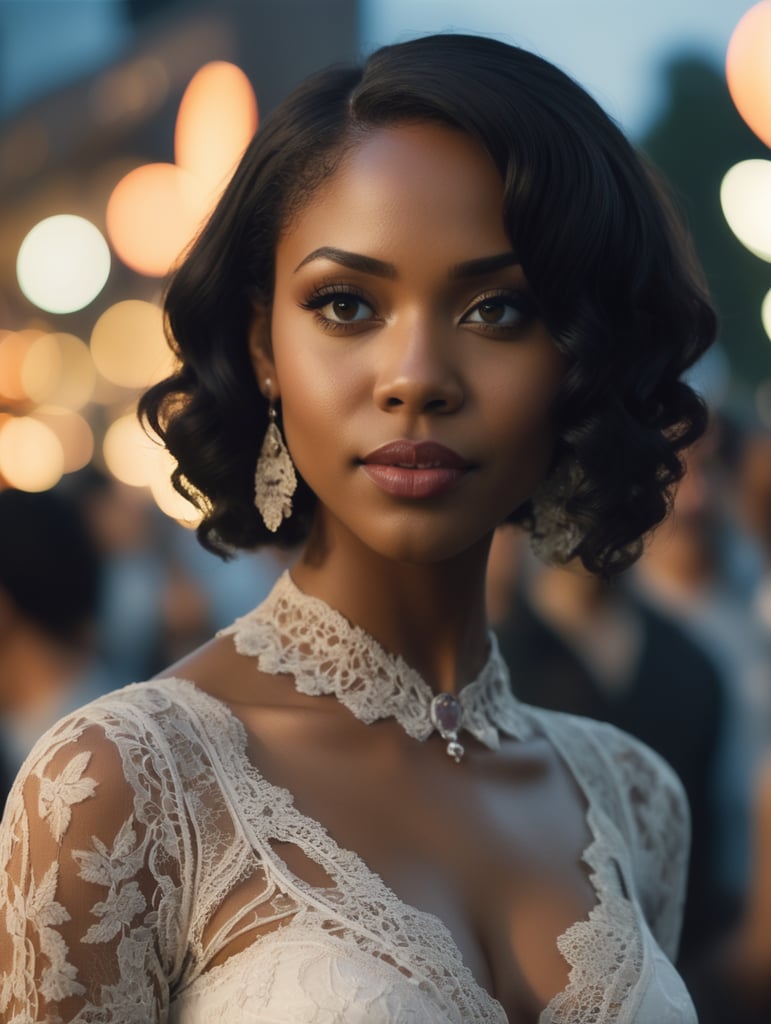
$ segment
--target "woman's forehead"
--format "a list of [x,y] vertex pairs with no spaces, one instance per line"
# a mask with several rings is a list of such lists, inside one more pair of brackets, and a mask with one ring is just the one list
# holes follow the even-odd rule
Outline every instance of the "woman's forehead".
[[280,239],[278,257],[289,254],[299,262],[315,249],[325,247],[339,248],[374,255],[413,248],[417,251],[444,249],[449,259],[456,261],[502,252],[509,248],[503,221],[503,182],[491,158],[478,142],[460,131],[434,124],[412,123],[372,130],[348,150],[335,171],[309,199]]

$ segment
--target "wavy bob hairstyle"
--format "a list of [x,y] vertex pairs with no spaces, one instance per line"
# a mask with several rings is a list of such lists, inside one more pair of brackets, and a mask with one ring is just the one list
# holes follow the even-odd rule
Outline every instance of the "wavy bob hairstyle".
[[290,545],[307,537],[317,499],[301,479],[294,501],[295,513],[272,536],[253,505],[253,476],[268,411],[250,362],[247,337],[257,308],[269,310],[273,297],[275,251],[280,234],[366,133],[402,122],[436,122],[469,134],[489,152],[504,182],[504,225],[546,325],[568,365],[553,411],[559,437],[552,474],[536,497],[512,512],[511,519],[530,529],[542,553],[558,563],[578,556],[589,571],[606,575],[626,568],[641,552],[641,538],[666,515],[673,485],[684,472],[677,453],[697,438],[706,426],[703,402],[679,377],[712,342],[717,325],[686,237],[653,173],[595,101],[567,75],[534,54],[487,38],[446,33],[379,49],[359,68],[332,68],[310,78],[291,94],[255,136],[211,218],[169,282],[165,304],[169,340],[180,362],[175,373],[142,396],[140,414],[179,462],[173,476],[175,487],[198,506],[204,516],[197,532],[205,547],[221,555],[271,542]]

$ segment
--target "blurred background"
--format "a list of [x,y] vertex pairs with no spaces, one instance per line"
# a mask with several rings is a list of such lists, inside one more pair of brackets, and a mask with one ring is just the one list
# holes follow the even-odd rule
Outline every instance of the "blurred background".
[[669,759],[687,786],[694,816],[694,850],[682,963],[704,1022],[771,1020],[771,312],[771,1],[717,0],[350,0],[0,0],[0,808],[10,779],[35,738],[62,713],[107,689],[154,673],[260,601],[287,561],[276,554],[245,554],[223,564],[195,544],[195,511],[170,488],[168,458],[141,431],[134,416],[138,395],[171,367],[160,310],[164,276],[207,215],[259,121],[307,74],[330,63],[354,61],[381,45],[431,31],[454,30],[488,34],[541,53],[580,81],[666,176],[693,235],[721,320],[719,343],[691,374],[713,414],[710,433],[690,455],[671,521],[656,534],[638,567],[613,588],[589,579],[576,567],[553,571],[535,562],[514,529],[500,530],[491,562],[489,610],[513,671],[513,686],[526,700],[607,719],[639,735]]

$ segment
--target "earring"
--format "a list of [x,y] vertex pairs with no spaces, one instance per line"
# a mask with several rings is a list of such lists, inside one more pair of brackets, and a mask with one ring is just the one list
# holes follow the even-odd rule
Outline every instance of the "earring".
[[530,545],[535,554],[547,562],[558,565],[567,563],[574,555],[576,549],[582,538],[578,526],[566,514],[565,503],[576,482],[577,468],[572,459],[564,458],[537,488],[531,499],[534,524],[530,537]]
[[255,492],[254,503],[260,514],[267,529],[275,533],[284,519],[288,519],[292,513],[292,498],[297,486],[297,478],[291,458],[277,423],[275,401],[272,396],[272,381],[266,378],[265,385],[269,399],[269,423],[257,462],[255,474]]

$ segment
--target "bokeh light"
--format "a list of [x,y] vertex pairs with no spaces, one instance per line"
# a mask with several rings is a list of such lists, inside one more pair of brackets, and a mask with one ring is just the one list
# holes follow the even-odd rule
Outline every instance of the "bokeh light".
[[86,405],[92,398],[96,383],[96,369],[88,347],[83,341],[74,335],[66,333],[43,334],[29,345],[21,365],[21,383],[25,392],[33,402],[53,404],[76,410]]
[[23,367],[27,356],[33,344],[42,336],[44,332],[33,330],[26,330],[17,332],[5,332],[0,338],[0,396],[11,401],[24,401],[29,398],[23,379]]
[[121,482],[138,487],[149,487],[156,474],[156,467],[162,451],[160,444],[156,443],[146,434],[137,418],[136,413],[132,411],[116,419],[107,429],[103,442],[103,452],[105,463],[110,472]]
[[122,178],[111,194],[106,211],[106,224],[109,237],[120,259],[133,270],[148,276],[162,276],[166,274],[195,235],[206,213],[205,188],[194,176],[173,164],[155,163],[140,166]]
[[192,78],[181,100],[175,130],[175,158],[177,165],[195,175],[206,188],[206,200],[209,206],[216,200],[233,172],[238,161],[249,143],[257,128],[257,102],[249,80],[242,70],[229,62],[217,61],[203,66]]
[[187,528],[194,528],[201,522],[201,515],[195,507],[176,491],[171,482],[171,474],[176,466],[175,459],[164,449],[160,449],[159,456],[155,467],[155,471],[150,483],[150,489],[153,497],[160,510]]
[[53,405],[42,405],[31,414],[31,418],[43,424],[53,431],[62,447],[63,459],[62,473],[74,472],[86,466],[92,459],[95,445],[93,432],[89,424],[83,416],[67,408]]
[[727,50],[726,61],[726,76],[730,94],[739,113],[750,128],[766,145],[771,146],[771,1],[763,0],[745,13],[734,30]]
[[28,300],[43,310],[54,313],[70,313],[81,309],[90,303],[102,290],[110,274],[110,254],[108,245],[98,228],[85,218],[68,214],[61,214],[44,219],[32,228],[21,244],[17,259],[17,275],[19,286]]
[[108,469],[120,482],[136,487],[148,487],[159,508],[167,515],[188,527],[195,527],[201,519],[197,509],[174,490],[170,478],[176,463],[164,447],[147,435],[138,420],[134,410],[116,419],[107,430],[103,444],[103,456]]
[[761,305],[761,319],[765,330],[770,340],[771,340],[771,290],[768,291]]
[[97,369],[108,380],[123,387],[144,388],[166,376],[174,367],[174,359],[164,336],[162,311],[156,304],[140,300],[124,300],[108,308],[97,320],[91,336],[91,353]]
[[729,169],[721,182],[720,199],[724,215],[733,232],[742,244],[757,256],[771,262],[771,160],[753,159],[740,162]]
[[61,442],[49,426],[31,417],[15,417],[5,422],[0,431],[0,472],[9,486],[32,492],[48,490],[59,481],[64,471],[64,454]]
[[135,271],[150,276],[163,276],[170,270],[204,223],[253,134],[257,124],[257,105],[253,90],[245,74],[233,64],[212,61],[194,75],[181,100],[175,133],[175,163],[154,163],[136,167],[121,179],[112,192],[107,205],[106,220],[108,235],[120,259]]

